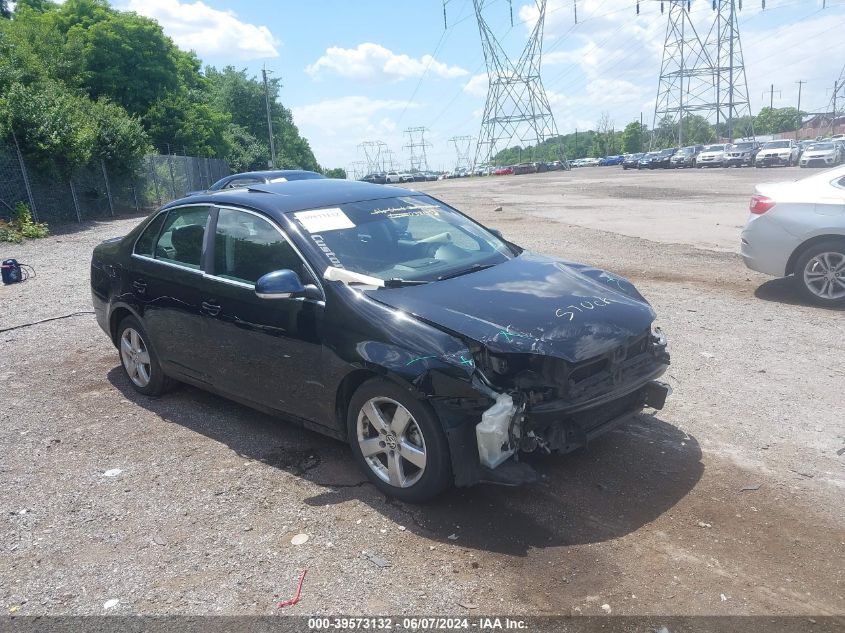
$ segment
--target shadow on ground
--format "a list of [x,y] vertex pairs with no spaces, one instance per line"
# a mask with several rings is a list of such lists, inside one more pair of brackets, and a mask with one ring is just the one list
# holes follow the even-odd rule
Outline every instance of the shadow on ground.
[[756,289],[754,293],[758,299],[790,305],[805,306],[816,308],[823,310],[841,311],[843,308],[836,308],[820,306],[807,301],[795,286],[794,280],[790,277],[773,279],[765,282]]
[[640,414],[623,426],[590,444],[589,448],[566,456],[529,455],[530,462],[543,476],[539,483],[517,489],[486,485],[449,491],[429,504],[415,506],[390,500],[374,488],[359,470],[345,444],[192,387],[183,386],[157,400],[135,393],[119,366],[110,371],[107,378],[128,399],[162,418],[225,444],[241,456],[278,468],[324,488],[321,492],[303,500],[307,505],[324,506],[359,499],[419,536],[480,550],[524,556],[530,549],[592,543],[621,537],[652,521],[678,503],[694,488],[704,472],[698,441],[656,416]]

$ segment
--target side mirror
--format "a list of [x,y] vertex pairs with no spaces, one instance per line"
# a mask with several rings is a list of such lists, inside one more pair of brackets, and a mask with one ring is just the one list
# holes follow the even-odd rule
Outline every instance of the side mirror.
[[268,273],[259,278],[255,286],[255,292],[258,297],[264,299],[286,299],[291,298],[297,295],[304,296],[306,289],[297,274],[291,270],[284,269]]

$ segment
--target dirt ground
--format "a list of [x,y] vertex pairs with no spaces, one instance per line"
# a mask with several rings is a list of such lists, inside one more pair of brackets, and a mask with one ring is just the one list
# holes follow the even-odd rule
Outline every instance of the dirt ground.
[[[88,313],[3,332],[4,328],[90,309],[88,270],[91,250],[100,240],[127,232],[139,219],[122,219],[65,228],[54,237],[17,246],[0,244],[0,259],[12,257],[35,266],[38,278],[0,289],[0,601],[3,613],[32,614],[380,614],[714,614],[845,615],[845,313],[803,305],[787,283],[747,271],[735,250],[755,181],[797,178],[798,170],[732,170],[632,173],[614,167],[532,175],[420,184],[526,248],[601,266],[631,278],[651,302],[670,341],[673,362],[666,378],[675,390],[662,412],[642,415],[574,455],[534,458],[544,480],[519,490],[488,486],[450,492],[428,506],[391,502],[364,481],[345,445],[185,386],[157,400],[138,396],[121,372],[117,353]],[[279,610],[276,603],[291,596],[306,567],[301,603]],[[299,532],[310,536],[303,546],[290,543]]]

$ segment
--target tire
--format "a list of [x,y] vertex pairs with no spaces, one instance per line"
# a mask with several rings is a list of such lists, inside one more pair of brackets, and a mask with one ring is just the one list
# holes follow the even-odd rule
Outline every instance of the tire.
[[[836,240],[832,239],[812,245],[801,252],[796,261],[794,271],[794,280],[797,287],[805,299],[817,305],[828,307],[845,307],[845,240]],[[831,278],[826,276],[828,272],[835,276]],[[831,285],[824,285],[826,280]]]
[[[120,323],[117,330],[117,344],[123,370],[132,387],[139,393],[149,396],[159,396],[166,392],[173,384],[173,380],[166,376],[161,368],[157,355],[149,343],[149,338],[140,322],[134,317],[130,316],[123,319]],[[149,362],[143,363],[145,357]],[[140,369],[142,365],[147,369]]]
[[[448,442],[439,420],[429,405],[413,396],[405,389],[390,381],[380,378],[374,378],[362,384],[350,400],[347,412],[347,425],[348,439],[355,459],[369,479],[378,489],[387,495],[406,502],[419,503],[432,499],[452,484],[451,460]],[[373,450],[368,457],[364,457],[364,449]],[[396,427],[404,421],[404,431]],[[376,417],[376,410],[381,420],[371,420]],[[410,418],[406,422],[404,414],[409,414]]]

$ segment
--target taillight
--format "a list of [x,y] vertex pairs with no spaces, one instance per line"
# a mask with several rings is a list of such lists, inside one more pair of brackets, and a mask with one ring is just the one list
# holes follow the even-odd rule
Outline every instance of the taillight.
[[766,196],[756,194],[752,196],[749,207],[750,212],[754,214],[764,214],[775,206],[777,202]]

